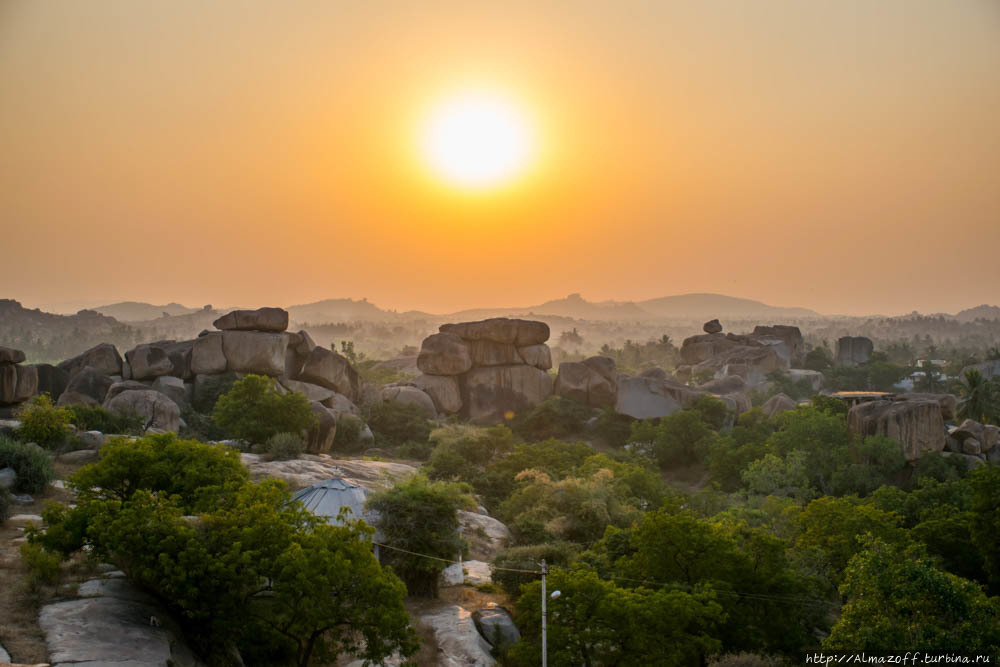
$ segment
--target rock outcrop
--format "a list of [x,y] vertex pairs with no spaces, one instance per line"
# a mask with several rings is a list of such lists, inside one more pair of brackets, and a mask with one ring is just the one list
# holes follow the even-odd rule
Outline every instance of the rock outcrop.
[[369,491],[382,491],[417,474],[417,469],[412,466],[400,463],[377,461],[335,459],[327,455],[316,455],[306,454],[296,459],[268,461],[259,455],[245,453],[241,455],[242,462],[248,468],[253,479],[274,478],[286,481],[292,488],[300,488],[335,477],[347,478]]
[[90,580],[79,586],[80,599],[52,603],[42,607],[38,618],[53,667],[69,667],[77,665],[174,665],[178,667],[193,667],[201,664],[187,645],[177,623],[153,598],[134,587],[119,574],[116,578]]
[[873,342],[869,338],[860,336],[856,337],[849,336],[845,336],[838,339],[836,349],[835,360],[835,364],[839,366],[854,366],[868,363],[871,359],[872,354],[874,350]]
[[7,405],[16,405],[24,402],[37,393],[39,381],[37,369],[33,366],[25,366],[21,362],[25,361],[26,357],[23,351],[4,347],[0,347],[0,404]]
[[908,461],[915,461],[926,452],[940,452],[944,449],[946,433],[939,403],[933,400],[912,400],[902,401],[878,400],[856,404],[848,413],[848,427],[851,433],[860,437],[875,435],[885,436],[902,444],[904,455]]
[[606,357],[592,357],[581,362],[563,362],[560,366],[554,386],[555,394],[595,408],[615,405],[617,399],[618,387],[617,371],[614,360]]
[[72,377],[88,366],[107,376],[122,375],[122,369],[123,360],[114,345],[107,343],[102,343],[72,358],[65,360],[57,365]]
[[[410,381],[397,383],[396,387],[410,386],[429,396],[436,411],[442,414],[458,414],[480,423],[499,423],[519,412],[535,407],[552,393],[552,380],[546,372],[552,365],[550,350],[545,343],[549,336],[549,326],[542,322],[505,318],[495,318],[482,321],[445,324],[424,340],[417,358],[417,366],[423,374]],[[396,400],[407,397],[408,392],[393,390],[382,395],[383,400]]]
[[104,403],[104,407],[113,413],[126,415],[131,414],[140,416],[144,423],[145,432],[178,432],[180,424],[180,410],[177,404],[171,399],[159,392],[151,389],[140,390],[134,389],[128,389],[118,394]]
[[59,405],[78,404],[101,405],[105,400],[108,392],[114,381],[107,375],[96,368],[87,366],[72,376],[65,390],[58,401]]
[[743,335],[715,333],[692,336],[683,341],[680,351],[682,366],[678,367],[678,377],[689,377],[706,371],[717,377],[728,375],[740,375],[748,385],[753,386],[762,383],[771,372],[788,370],[793,354],[780,338],[758,336],[754,334]]
[[754,329],[751,335],[760,342],[776,340],[781,342],[789,352],[789,360],[791,364],[797,364],[802,362],[804,357],[804,340],[800,330],[797,326],[781,325],[772,325],[768,326],[758,325]]
[[933,400],[937,402],[941,408],[942,416],[945,421],[951,421],[956,418],[958,409],[958,399],[954,394],[940,393],[902,393],[895,396],[897,401],[906,400]]
[[764,413],[768,418],[772,418],[782,412],[796,409],[797,405],[793,399],[783,393],[779,393],[766,401],[761,408]]

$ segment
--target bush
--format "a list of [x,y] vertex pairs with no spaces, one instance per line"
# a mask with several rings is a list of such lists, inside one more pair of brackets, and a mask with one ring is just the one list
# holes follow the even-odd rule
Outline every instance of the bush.
[[527,441],[532,442],[553,438],[564,438],[582,433],[586,427],[586,422],[595,414],[593,409],[576,401],[558,396],[552,396],[528,412],[516,415],[511,424],[512,430]]
[[305,450],[305,443],[302,437],[298,434],[285,432],[276,434],[269,439],[265,446],[265,450],[272,460],[285,460],[298,458]]
[[46,550],[40,544],[32,543],[21,544],[20,550],[22,558],[28,567],[29,573],[29,585],[36,586],[41,584],[52,585],[58,582],[61,572],[60,565],[62,559],[58,553]]
[[360,435],[364,425],[360,418],[350,415],[344,415],[337,421],[337,428],[332,447],[333,450],[339,452],[350,452],[357,448],[359,443]]
[[303,432],[315,425],[317,420],[311,409],[308,399],[302,393],[292,392],[283,395],[278,393],[272,378],[251,374],[236,382],[231,390],[218,399],[213,412],[215,422],[233,437],[257,444],[262,444],[275,434],[284,432],[293,433]]
[[72,415],[71,411],[65,408],[56,407],[46,393],[34,397],[19,409],[16,415],[22,423],[15,433],[18,439],[25,442],[33,442],[50,449],[57,448],[65,443],[68,435],[68,428]]
[[637,421],[632,426],[632,441],[650,443],[652,447],[652,451],[660,465],[665,468],[678,465],[689,465],[706,459],[715,435],[710,426],[703,419],[701,412],[693,410],[684,410],[660,419],[659,425],[648,421]]
[[0,468],[11,467],[17,474],[14,490],[20,493],[35,493],[43,491],[48,483],[55,477],[52,462],[48,453],[27,443],[18,442],[0,435]]
[[144,430],[144,425],[142,417],[133,414],[125,415],[116,414],[100,406],[94,405],[72,405],[67,407],[71,414],[70,422],[82,431],[100,431],[101,433],[141,435]]
[[410,441],[420,443],[426,442],[432,428],[431,423],[422,409],[415,405],[411,405],[394,402],[382,402],[372,407],[368,422],[375,438],[375,446],[380,448],[391,449]]
[[[472,499],[465,491],[464,485],[440,482],[429,482],[426,477],[418,476],[374,496],[367,503],[367,508],[380,513],[375,525],[388,547],[381,551],[382,562],[391,566],[394,572],[404,581],[410,594],[436,597],[439,575],[449,561],[454,560],[468,547],[458,533],[459,523],[456,512],[464,507],[474,506]],[[408,555],[405,551],[431,555],[443,561]]]
[[595,435],[611,447],[623,448],[629,440],[631,432],[631,425],[635,420],[631,417],[618,413],[611,407],[606,407],[601,412],[597,420],[594,431]]

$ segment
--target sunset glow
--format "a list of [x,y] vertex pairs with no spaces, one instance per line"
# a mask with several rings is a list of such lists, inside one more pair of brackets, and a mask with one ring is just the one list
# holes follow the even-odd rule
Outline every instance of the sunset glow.
[[512,103],[498,94],[477,91],[458,94],[448,98],[433,107],[422,130],[421,138],[421,151],[428,168],[438,177],[459,187],[479,189],[500,185],[518,176],[534,157],[536,140],[525,114]]

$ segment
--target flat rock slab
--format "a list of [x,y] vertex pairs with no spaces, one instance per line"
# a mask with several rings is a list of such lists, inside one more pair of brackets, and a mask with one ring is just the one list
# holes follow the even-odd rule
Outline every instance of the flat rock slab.
[[121,578],[86,581],[79,590],[91,596],[47,605],[40,612],[39,619],[53,667],[68,667],[72,665],[88,665],[110,667],[194,666],[200,664],[182,641],[176,627],[162,609],[149,597]]
[[346,478],[371,491],[378,491],[386,489],[403,480],[416,474],[417,469],[406,464],[377,461],[335,459],[326,455],[303,455],[299,458],[285,461],[264,461],[261,456],[252,454],[241,454],[242,463],[249,469],[253,478],[271,477],[283,480],[296,487],[305,487],[317,482],[333,478]]

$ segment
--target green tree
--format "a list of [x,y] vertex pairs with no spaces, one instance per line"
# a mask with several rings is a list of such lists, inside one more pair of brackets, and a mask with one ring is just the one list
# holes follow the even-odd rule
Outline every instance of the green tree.
[[1000,600],[988,598],[975,584],[940,569],[921,547],[890,544],[870,536],[862,540],[862,550],[849,561],[841,591],[847,601],[837,622],[823,644],[825,649],[878,652],[898,652],[901,646],[913,651],[997,654],[1000,649]]
[[983,423],[996,423],[998,416],[998,404],[1000,400],[994,383],[988,380],[976,369],[970,369],[965,372],[958,389],[960,394],[958,416],[962,419],[970,419]]
[[662,467],[681,465],[688,465],[706,459],[714,436],[711,426],[704,421],[702,413],[694,410],[683,410],[672,415],[660,419],[658,425],[646,420],[633,423],[631,440],[635,442],[647,442],[651,444],[653,453]]
[[219,398],[215,405],[213,413],[215,422],[233,437],[257,444],[265,444],[269,438],[278,433],[301,433],[314,426],[317,420],[306,397],[299,392],[278,393],[273,379],[258,375],[250,374],[236,382],[231,390]]
[[[123,459],[119,450],[71,479],[78,491],[77,506],[49,505],[43,512],[46,530],[29,534],[29,543],[68,554],[86,546],[94,556],[116,565],[138,586],[155,594],[181,621],[187,634],[211,664],[230,664],[232,652],[239,649],[248,664],[308,664],[314,659],[328,662],[343,652],[378,662],[397,650],[408,656],[417,648],[402,602],[406,590],[396,577],[380,567],[371,552],[371,530],[359,523],[331,527],[292,501],[283,482],[271,480],[256,484],[234,475],[209,446],[157,437],[141,439],[161,446],[145,452],[150,471],[130,469],[139,459]],[[174,480],[163,480],[162,470],[180,459]],[[199,478],[196,454],[204,456],[206,465]],[[115,483],[113,490],[89,485]],[[199,505],[206,509],[196,516],[190,514]]]
[[1000,466],[981,466],[970,475],[969,481],[972,491],[971,516],[971,529],[972,541],[983,558],[986,572],[993,590],[1000,592]]
[[[698,664],[722,646],[712,633],[723,616],[721,608],[708,593],[691,593],[674,590],[617,587],[614,583],[602,580],[592,571],[577,568],[569,570],[553,569],[548,578],[548,590],[561,590],[561,597],[548,603],[548,661],[554,667],[566,667],[623,664],[687,665]],[[538,665],[540,658],[540,611],[541,599],[540,582],[536,581],[524,586],[515,609],[523,637],[511,652],[510,658],[516,665]]]
[[906,531],[900,527],[901,517],[894,513],[882,511],[870,505],[862,503],[854,496],[840,498],[824,497],[811,501],[799,516],[799,533],[795,544],[801,549],[818,548],[837,572],[843,572],[849,561],[860,549],[859,538],[869,533],[890,543],[903,543],[907,541]]
[[[386,546],[381,553],[383,562],[391,566],[402,579],[411,595],[437,597],[438,578],[448,561],[455,561],[467,547],[458,530],[457,510],[474,506],[463,485],[441,482],[429,482],[425,477],[417,476],[369,498],[367,508],[378,513],[375,525]],[[412,554],[422,554],[434,557],[426,558]]]

